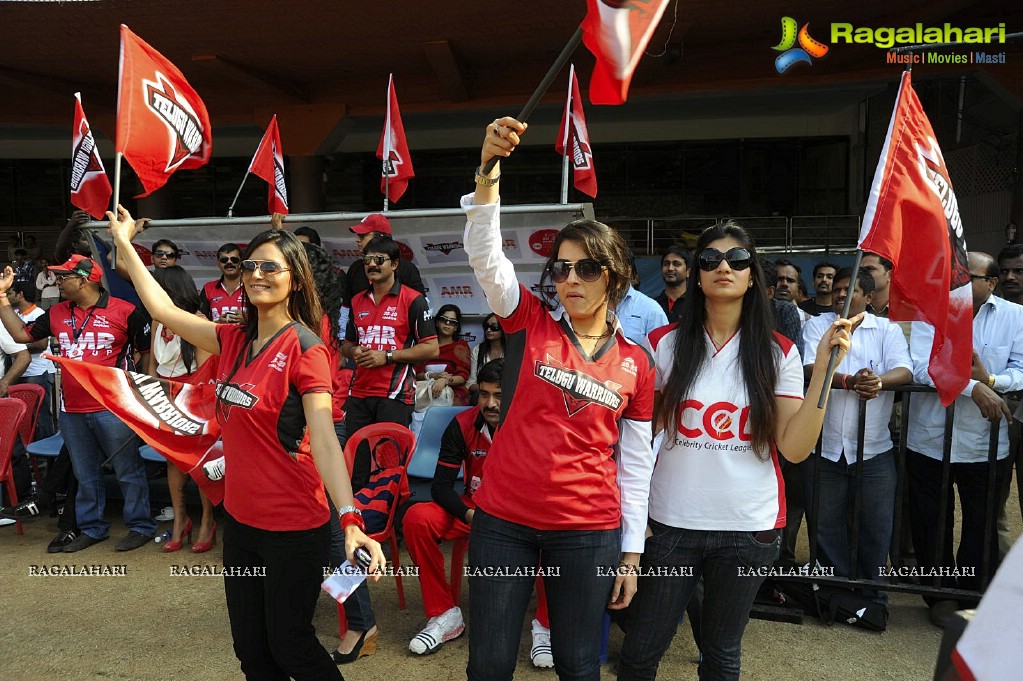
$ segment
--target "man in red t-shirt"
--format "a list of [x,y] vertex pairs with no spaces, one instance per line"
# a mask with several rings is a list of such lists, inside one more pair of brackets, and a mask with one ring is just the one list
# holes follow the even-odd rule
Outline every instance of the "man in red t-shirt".
[[[114,547],[119,551],[133,550],[149,542],[156,532],[156,522],[151,518],[147,475],[138,450],[139,439],[131,429],[103,407],[72,377],[64,376],[59,427],[69,451],[78,487],[75,506],[77,523],[81,533],[65,532],[61,542],[51,542],[49,551],[75,552],[104,540],[109,536],[110,523],[104,518],[106,496],[102,466],[112,464],[124,498],[123,520],[130,532]],[[150,317],[127,301],[111,297],[101,285],[102,271],[94,261],[80,255],[74,255],[62,265],[48,268],[56,275],[65,300],[53,306],[26,328],[5,297],[0,297],[0,318],[11,335],[20,342],[31,343],[50,336],[57,337],[61,356],[93,364],[130,370],[135,368],[134,352],[148,353],[150,345]],[[8,268],[0,279],[0,292],[7,292],[13,281],[13,272]]]
[[217,250],[218,267],[222,273],[221,278],[205,283],[200,292],[200,309],[207,318],[218,323],[238,323],[243,321],[244,299],[244,290],[241,280],[241,251],[236,243],[226,243]]
[[[443,434],[431,491],[433,502],[413,504],[403,518],[403,531],[410,556],[419,569],[419,576],[425,614],[429,619],[427,626],[410,641],[409,651],[421,655],[436,652],[444,643],[461,635],[465,629],[462,613],[449,590],[444,569],[444,558],[438,545],[440,541],[468,539],[475,510],[472,494],[482,485],[486,457],[499,423],[501,411],[501,379],[504,360],[499,358],[484,365],[478,373],[479,392],[477,405],[456,415]],[[550,643],[549,621],[542,579],[537,578],[537,617],[532,622],[533,645],[530,651],[534,666],[545,668],[553,667]],[[465,493],[461,496],[453,489],[460,470],[464,470]]]

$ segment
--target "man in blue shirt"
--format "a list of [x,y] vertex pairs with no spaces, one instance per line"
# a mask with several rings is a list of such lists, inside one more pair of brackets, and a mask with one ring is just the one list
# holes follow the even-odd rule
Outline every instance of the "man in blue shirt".
[[[619,319],[626,337],[635,342],[642,344],[650,332],[655,329],[668,324],[668,319],[660,305],[651,298],[638,290],[634,286],[630,286],[625,296],[615,310],[615,314]],[[635,283],[637,273],[634,256],[630,253],[631,275]]]

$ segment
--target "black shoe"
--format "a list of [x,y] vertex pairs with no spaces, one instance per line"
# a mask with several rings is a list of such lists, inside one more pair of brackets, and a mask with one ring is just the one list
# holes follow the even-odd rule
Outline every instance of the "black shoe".
[[66,530],[61,532],[48,544],[47,551],[49,553],[56,553],[63,552],[64,547],[72,543],[79,535],[75,530]]
[[153,539],[133,530],[130,532],[115,545],[115,550],[121,552],[134,550],[143,546]]
[[11,507],[0,508],[0,517],[15,520],[25,520],[37,517],[41,514],[42,508],[35,498],[30,498]]
[[937,602],[930,606],[929,615],[931,622],[936,626],[944,629],[956,612],[960,609],[957,601],[947,600]]
[[79,534],[75,540],[64,546],[63,551],[70,553],[82,550],[107,539],[109,537],[104,537],[100,539],[94,538],[84,533]]

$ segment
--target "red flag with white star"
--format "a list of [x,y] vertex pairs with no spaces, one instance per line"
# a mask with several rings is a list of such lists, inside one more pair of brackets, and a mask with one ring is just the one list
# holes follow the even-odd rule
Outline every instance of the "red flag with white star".
[[200,167],[208,162],[212,147],[211,126],[205,105],[177,67],[122,24],[121,35],[117,125],[115,151],[120,152],[136,172],[144,191],[137,198],[146,196],[163,186],[175,171]]
[[376,154],[382,160],[381,190],[391,202],[397,202],[406,191],[409,179],[414,178],[414,173],[398,105],[392,74],[389,79],[387,110],[384,129]]
[[288,214],[288,197],[284,174],[283,155],[276,115],[273,115],[249,167],[249,171],[256,175],[268,183],[268,210],[271,215],[275,213]]
[[587,0],[588,10],[582,24],[584,32],[583,42],[597,59],[591,78],[589,93],[591,103],[618,105],[626,101],[632,76],[668,4],[668,0]]
[[101,219],[110,206],[112,188],[98,152],[92,132],[84,113],[79,93],[75,93],[75,110],[73,128],[73,151],[70,184],[70,200],[73,205],[86,211],[96,219]]
[[573,181],[575,188],[595,199],[597,192],[597,182],[590,143],[583,110],[583,104],[573,64],[570,70],[570,86],[565,108],[555,147],[558,154],[565,155],[568,148],[573,172]]
[[944,406],[948,406],[967,385],[971,374],[973,342],[973,309],[971,277],[968,267],[966,246],[956,198],[943,157],[928,119],[912,87],[911,72],[905,71],[873,181],[861,229],[859,245],[862,250],[880,255],[892,262],[889,318],[895,321],[923,321],[934,327],[934,338],[929,359],[928,372]]

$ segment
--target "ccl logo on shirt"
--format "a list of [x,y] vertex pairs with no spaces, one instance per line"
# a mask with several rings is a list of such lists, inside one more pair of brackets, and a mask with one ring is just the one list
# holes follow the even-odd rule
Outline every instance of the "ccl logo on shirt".
[[[685,437],[694,439],[704,435],[718,441],[738,439],[743,442],[749,442],[752,438],[748,431],[749,407],[747,406],[741,408],[729,402],[722,401],[707,405],[697,400],[690,399],[682,403],[679,413],[678,432]],[[686,423],[696,424],[689,428]]]

